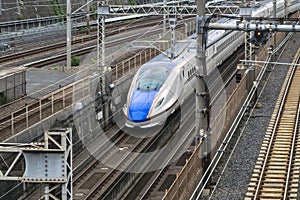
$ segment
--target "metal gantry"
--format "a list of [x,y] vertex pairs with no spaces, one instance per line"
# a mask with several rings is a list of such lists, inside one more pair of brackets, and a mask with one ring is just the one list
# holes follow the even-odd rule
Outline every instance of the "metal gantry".
[[[130,6],[132,5],[106,5],[102,3],[98,3],[98,9],[97,7],[99,37],[98,42],[99,40],[98,47],[98,63],[103,66],[105,66],[104,60],[105,54],[105,37],[104,33],[105,29],[105,25],[102,21],[104,17],[110,15],[114,16],[118,15],[125,16],[123,15],[143,14],[155,16],[178,16],[182,15],[187,16],[191,15],[192,16],[196,16],[197,8],[196,6],[178,5],[171,5],[164,1],[162,5],[153,4]],[[204,12],[210,15],[213,14],[219,14],[221,15],[228,14],[230,15],[239,13],[239,6],[233,5],[227,6],[223,6],[212,6],[204,7]],[[172,30],[173,25],[177,23],[175,22],[170,25]],[[168,19],[172,19],[175,17],[171,17]]]
[[[0,163],[0,180],[5,181],[21,181],[25,183],[45,183],[45,191],[42,199],[48,200],[51,199],[72,200],[72,129],[68,128],[66,129],[61,129],[45,131],[44,134],[44,142],[28,143],[0,143],[1,160]],[[23,175],[15,175],[17,174],[14,169],[18,169],[18,164],[19,166],[23,159],[25,162],[25,170]],[[57,197],[57,194],[54,193],[55,189],[61,188],[61,197]]]
[[[139,5],[135,6],[119,5],[112,5],[111,4],[110,9],[111,14],[119,15],[138,14],[158,15],[171,14],[173,13],[173,10],[175,7],[177,15],[191,15],[195,16],[197,11],[197,7],[195,6],[177,5],[173,6],[169,5],[158,5],[160,6],[152,5]],[[204,7],[207,14],[237,14],[239,11],[239,6],[233,5],[229,6],[212,6]]]

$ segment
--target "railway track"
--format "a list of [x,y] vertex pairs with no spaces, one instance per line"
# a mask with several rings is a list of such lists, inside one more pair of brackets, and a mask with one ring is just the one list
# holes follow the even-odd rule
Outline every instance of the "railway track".
[[[134,138],[126,134],[125,134],[120,130],[112,134],[111,138],[116,138],[113,140],[109,139],[106,143],[99,143],[102,145],[96,149],[93,155],[97,155],[97,159],[95,159],[77,175],[74,179],[74,190],[75,194],[74,199],[101,199],[105,196],[107,191],[114,185],[113,183],[117,182],[124,173],[117,169],[122,168],[127,168],[135,158],[136,154],[130,154],[131,151],[138,153],[142,151],[151,143],[151,139],[147,138]],[[115,162],[115,168],[111,168],[102,163],[104,162],[108,162],[112,164]],[[135,146],[129,146],[127,142],[131,140],[135,140]],[[128,148],[124,148],[125,145]]]
[[[0,57],[0,63],[9,62],[7,61],[19,59],[24,57],[33,55],[38,53],[42,53],[48,51],[66,47],[66,45],[65,38],[60,38],[62,39],[57,38],[56,41],[62,41],[55,44],[46,45],[42,44],[30,44],[31,48],[20,52],[12,53],[5,54]],[[110,36],[115,35],[138,28],[148,27],[155,26],[157,23],[157,17],[149,18],[146,24],[145,25],[145,21],[138,20],[134,22],[127,22],[111,24],[107,25],[106,30],[106,36]],[[76,35],[72,36],[75,38],[72,41],[72,45],[79,44],[93,40],[97,39],[97,28],[92,28],[90,31],[91,35],[87,35],[87,31],[78,31],[77,30]],[[37,48],[32,49],[32,46],[37,46]],[[49,43],[53,43],[53,41],[49,41]]]
[[[279,96],[268,128],[252,175],[246,195],[246,199],[298,199],[298,189],[300,162],[299,158],[300,146],[300,139],[299,135],[300,125],[299,126],[300,118],[299,119],[300,111],[300,68],[295,65],[291,65],[287,78]],[[300,50],[298,50],[297,56],[292,63],[299,64],[300,54]]]
[[[66,58],[66,54],[65,50],[67,43],[64,41],[59,43],[47,45],[40,47],[10,54],[4,55],[0,57],[1,68],[11,68],[11,66],[38,67],[40,67],[58,62],[64,61]],[[108,25],[106,33],[106,37],[116,35],[118,34],[149,27],[153,27],[161,24],[156,17],[143,21],[138,21],[134,23],[130,22],[124,24]],[[83,35],[75,36],[72,42],[72,45],[78,45],[73,47],[72,56],[79,56],[84,55],[90,52],[97,47],[95,41],[97,38],[97,33],[90,35]],[[125,39],[117,40],[109,40],[109,37],[106,46],[108,48],[117,45]],[[160,28],[155,30],[144,35],[146,37],[150,36],[154,34],[158,34],[162,32],[161,28]],[[139,38],[142,34],[132,34],[125,40],[133,40]],[[177,27],[183,29],[183,23]],[[97,29],[93,29],[92,32],[96,32]],[[183,22],[187,21],[190,19],[182,20]]]
[[[151,166],[161,164],[161,162],[166,162],[166,156],[165,152],[172,153],[174,154],[173,150],[174,146],[172,146],[167,150],[159,154],[155,153],[150,153],[162,147],[166,142],[166,141],[177,128],[179,124],[175,119],[174,123],[172,118],[164,128],[152,137],[138,138],[134,137],[122,132],[116,134],[120,136],[113,143],[112,149],[105,147],[105,151],[97,150],[96,151],[101,153],[94,162],[101,167],[93,167],[94,171],[86,167],[84,170],[83,175],[76,176],[75,180],[77,180],[74,184],[74,190],[75,194],[81,194],[76,198],[75,196],[74,199],[115,199],[124,198],[124,193],[128,193],[126,191],[131,190],[136,184],[136,179],[141,179],[144,174],[143,172],[147,172]],[[97,179],[100,181],[91,183],[94,178],[93,174],[99,174],[99,168],[105,166],[106,172],[103,171],[102,178]],[[185,144],[187,137],[194,138],[189,134],[182,134],[181,132],[180,136],[183,137],[180,141],[181,146]],[[103,162],[113,160],[116,164],[114,168],[106,167]],[[90,188],[89,191],[82,189],[84,188]],[[182,149],[178,147],[178,152]],[[192,120],[184,120],[190,122]],[[98,153],[93,153],[94,156]],[[148,135],[154,135],[152,133]],[[140,188],[143,184],[139,186]],[[191,112],[189,112],[190,116]]]
[[[45,58],[41,58],[37,60],[23,64],[22,67],[28,67],[26,68],[35,67],[41,67],[49,65],[63,61],[65,61],[67,54],[65,51],[62,52],[56,55]],[[117,40],[108,40],[106,43],[106,47],[108,48],[116,46],[124,43],[130,41],[134,40],[140,37],[140,34],[134,34],[123,38],[121,38]],[[85,55],[89,53],[97,48],[97,45],[89,45],[86,47],[80,48],[72,51],[72,56],[80,56]],[[159,34],[161,31],[161,29],[157,29],[147,33],[143,36],[146,36],[144,37],[151,36],[154,34]]]
[[[65,50],[66,46],[66,42],[61,42],[61,43],[49,45],[42,47],[37,48],[0,57],[1,69],[11,68],[11,66],[21,66],[29,68],[30,67],[41,67],[49,65],[55,63],[60,62],[65,60],[67,55]],[[97,40],[97,35],[92,35],[90,36],[86,36],[73,40],[72,43],[73,45],[77,45],[77,47],[73,47],[72,56],[79,56],[87,54],[97,47],[93,41]],[[106,44],[107,48],[120,44],[121,42],[133,40],[140,37],[140,34],[134,34],[125,38],[120,38],[122,39],[112,41],[108,39]],[[158,30],[151,34],[156,34],[160,31]],[[151,35],[149,32],[147,36]],[[142,26],[145,27],[145,25]]]
[[[194,106],[189,105],[195,105],[195,98],[189,98],[189,100],[184,106],[188,108],[184,108],[186,111],[182,117],[184,119],[181,123],[179,130],[175,132],[173,137],[177,142],[173,145],[169,145],[172,149],[162,153],[162,155],[160,155],[160,159],[164,160],[164,162],[169,164],[164,167],[152,172],[151,176],[144,174],[144,180],[141,180],[133,185],[131,190],[136,192],[128,193],[124,199],[150,199],[154,197],[163,196],[165,192],[165,189],[169,188],[175,179],[177,173],[179,173],[188,158],[191,154],[190,153],[195,147],[194,139],[195,127],[193,124],[195,120],[194,110]],[[138,190],[137,188],[140,188],[140,192],[139,195],[134,196]],[[142,188],[141,185],[146,185]]]

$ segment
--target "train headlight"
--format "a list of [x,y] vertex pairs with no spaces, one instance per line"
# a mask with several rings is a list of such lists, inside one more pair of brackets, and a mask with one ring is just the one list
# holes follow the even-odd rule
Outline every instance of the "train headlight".
[[160,99],[157,103],[155,107],[156,108],[160,106],[164,100],[164,98]]

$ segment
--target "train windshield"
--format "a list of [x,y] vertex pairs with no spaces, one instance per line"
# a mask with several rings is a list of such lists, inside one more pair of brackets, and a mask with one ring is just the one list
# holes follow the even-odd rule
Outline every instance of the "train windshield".
[[145,71],[141,74],[139,76],[137,80],[136,88],[139,90],[148,90],[146,91],[153,90],[159,90],[167,78],[169,73],[169,70],[165,68],[152,68]]

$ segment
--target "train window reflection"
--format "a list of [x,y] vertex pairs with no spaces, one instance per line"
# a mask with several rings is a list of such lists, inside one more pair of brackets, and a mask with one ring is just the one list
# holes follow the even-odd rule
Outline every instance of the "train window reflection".
[[159,90],[167,78],[169,73],[170,72],[166,69],[157,68],[154,68],[147,70],[138,77],[137,84],[136,86],[138,90]]

